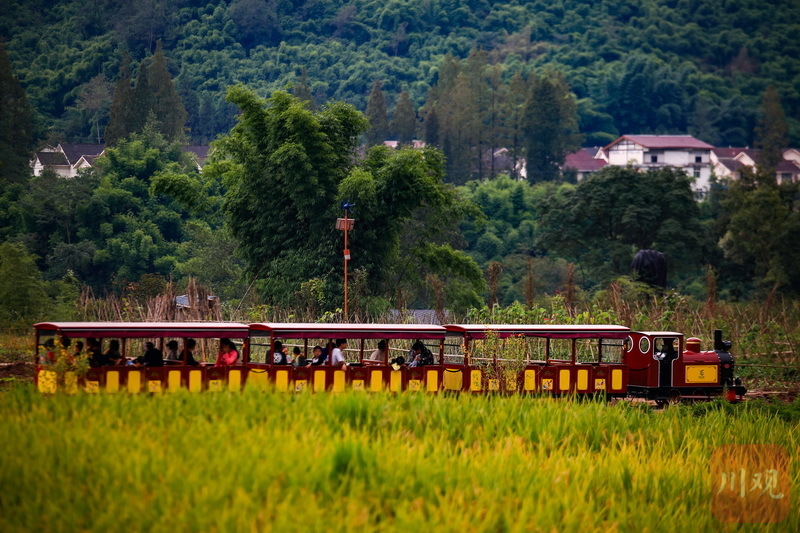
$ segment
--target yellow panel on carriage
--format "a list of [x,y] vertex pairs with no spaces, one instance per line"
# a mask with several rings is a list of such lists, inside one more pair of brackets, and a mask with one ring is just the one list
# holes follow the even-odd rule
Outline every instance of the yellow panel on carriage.
[[470,375],[470,391],[477,392],[482,390],[482,372],[479,370],[471,370]]
[[[112,370],[106,373],[106,386],[105,388],[106,392],[113,393],[118,392],[120,387],[120,375],[119,371]],[[88,391],[88,382],[87,383],[87,393]]]
[[158,393],[162,392],[162,384],[161,380],[147,380],[147,389],[149,393]]
[[554,380],[551,378],[544,378],[546,379],[542,379],[542,390],[547,391],[552,391],[554,387]]
[[371,372],[370,385],[370,390],[373,392],[379,392],[383,390],[383,373],[378,370],[374,370]]
[[100,382],[95,380],[85,380],[84,391],[91,394],[96,394],[100,392]]
[[297,392],[302,392],[306,390],[307,388],[308,380],[295,380],[294,383],[294,391]]
[[78,391],[78,378],[76,373],[71,371],[65,372],[64,381],[64,389],[67,394],[76,394]]
[[321,392],[325,390],[326,384],[326,372],[323,370],[315,370],[313,378],[313,387],[315,392]]
[[402,371],[392,371],[390,375],[390,390],[393,392],[397,392],[401,391],[402,387]]
[[569,391],[570,387],[570,369],[560,369],[559,372],[559,391]]
[[536,386],[536,371],[533,369],[526,369],[524,373],[524,391],[531,391],[535,390]]
[[456,371],[452,371],[445,369],[444,372],[444,390],[461,390],[462,386],[463,379],[462,375],[462,371],[458,370]]
[[169,370],[168,373],[168,383],[167,390],[171,392],[175,392],[179,390],[181,386],[181,370]]
[[422,380],[416,379],[410,379],[408,382],[408,389],[406,390],[415,391],[420,391],[422,387]]
[[277,390],[284,392],[288,391],[289,387],[289,372],[286,370],[277,370],[275,380]]
[[600,391],[604,391],[606,388],[606,379],[604,378],[596,378],[594,381],[595,385],[594,386],[595,390]]
[[54,394],[57,389],[57,376],[55,371],[45,370],[41,370],[38,375],[38,388],[40,392],[47,394]]
[[[257,370],[251,369],[248,374],[246,385],[249,388],[254,388],[261,391],[265,391],[268,386],[268,375],[267,371],[263,370]],[[190,378],[190,391],[191,389],[191,376]]]
[[142,384],[142,375],[141,371],[129,371],[127,378],[127,391],[131,393],[137,393],[141,392]]
[[434,370],[429,370],[425,373],[427,374],[426,379],[427,392],[435,392],[439,389],[438,376],[438,371]]
[[333,384],[333,392],[343,392],[345,389],[345,372],[341,370],[334,371]]
[[586,369],[579,369],[577,372],[577,389],[580,391],[587,391],[589,387],[589,371]]
[[240,391],[242,387],[242,371],[239,369],[230,369],[228,376],[228,389],[231,391]]
[[364,380],[362,379],[354,379],[352,382],[352,389],[355,391],[363,391],[364,389]]
[[189,373],[188,387],[190,392],[200,392],[202,389],[202,371],[198,370],[191,370]]
[[611,390],[618,390],[622,389],[623,383],[623,371],[620,369],[613,369],[611,373],[612,374],[611,379]]

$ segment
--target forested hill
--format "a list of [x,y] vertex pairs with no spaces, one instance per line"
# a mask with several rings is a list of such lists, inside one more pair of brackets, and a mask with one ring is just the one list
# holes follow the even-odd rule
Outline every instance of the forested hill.
[[225,87],[240,81],[264,94],[300,82],[304,71],[317,104],[329,98],[347,100],[363,110],[373,80],[382,79],[391,110],[399,93],[408,90],[417,109],[423,106],[445,54],[465,58],[475,47],[487,51],[488,62],[502,65],[502,77],[549,68],[563,72],[578,98],[579,123],[588,143],[603,142],[621,133],[688,132],[716,145],[750,145],[760,97],[770,83],[778,88],[789,122],[791,143],[800,145],[800,2],[789,0],[545,0],[527,1],[451,0],[140,0],[122,3],[115,0],[6,0],[0,18],[0,38],[5,38],[11,62],[40,118],[39,128],[58,140],[88,140],[97,136],[92,124],[103,114],[103,91],[86,91],[116,79],[123,51],[129,51],[134,67],[154,50],[161,39],[189,115],[188,125],[194,142],[205,142],[230,128],[235,110],[224,102]]

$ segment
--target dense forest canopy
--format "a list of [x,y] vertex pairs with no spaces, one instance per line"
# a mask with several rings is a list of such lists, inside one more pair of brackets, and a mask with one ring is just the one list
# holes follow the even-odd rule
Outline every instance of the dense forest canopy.
[[[792,0],[624,1],[454,1],[146,0],[130,3],[9,1],[0,17],[0,188],[0,322],[26,323],[50,306],[51,318],[71,316],[80,290],[138,298],[160,293],[171,280],[183,286],[198,280],[227,302],[241,302],[248,293],[255,303],[302,310],[310,316],[336,309],[341,303],[341,236],[333,227],[342,201],[354,202],[357,225],[352,234],[351,309],[374,316],[389,308],[435,307],[461,311],[487,303],[533,302],[536,295],[601,289],[630,273],[630,261],[639,249],[656,248],[666,255],[670,286],[694,297],[744,299],[763,294],[800,294],[800,259],[794,243],[800,224],[800,184],[775,181],[775,171],[785,146],[800,145],[800,48],[796,41],[800,4]],[[755,169],[742,170],[739,181],[715,182],[703,202],[695,202],[690,177],[679,171],[608,167],[575,184],[559,169],[565,155],[580,146],[604,145],[623,133],[689,133],[713,145],[756,146],[763,154]],[[105,143],[106,152],[72,180],[48,170],[32,177],[28,163],[33,147],[64,142]],[[202,171],[185,145],[216,143]],[[389,138],[402,143],[397,150],[382,145]],[[525,160],[528,180],[520,180]]]
[[774,84],[786,109],[790,142],[800,145],[800,45],[796,38],[800,4],[792,0],[636,0],[553,0],[519,1],[405,0],[344,2],[337,0],[151,0],[123,3],[99,0],[88,5],[79,1],[10,0],[0,16],[0,37],[5,38],[12,64],[39,117],[40,131],[73,141],[92,138],[94,122],[108,120],[87,95],[96,76],[116,80],[124,50],[131,54],[134,71],[162,42],[189,117],[187,122],[192,142],[208,142],[234,125],[235,108],[224,100],[226,87],[242,82],[264,96],[293,85],[306,84],[317,105],[330,98],[345,101],[364,111],[373,81],[381,79],[390,110],[405,90],[422,115],[429,91],[437,83],[445,54],[464,59],[474,49],[484,50],[488,63],[499,66],[506,81],[519,71],[526,75],[546,67],[562,72],[577,97],[580,128],[587,144],[599,144],[622,133],[690,133],[715,145],[752,146],[757,105],[767,85]]

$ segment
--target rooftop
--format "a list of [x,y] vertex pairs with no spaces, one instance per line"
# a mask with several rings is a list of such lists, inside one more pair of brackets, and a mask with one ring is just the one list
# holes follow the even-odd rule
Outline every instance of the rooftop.
[[643,147],[653,149],[665,149],[669,148],[676,149],[684,149],[713,150],[713,146],[689,135],[623,135],[605,147],[605,151],[624,140],[628,140]]

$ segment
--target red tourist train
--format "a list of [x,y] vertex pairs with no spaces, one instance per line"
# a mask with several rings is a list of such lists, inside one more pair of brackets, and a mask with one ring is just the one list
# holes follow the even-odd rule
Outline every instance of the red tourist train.
[[[560,395],[602,395],[608,397],[642,397],[662,403],[687,399],[707,399],[723,395],[730,401],[740,400],[747,391],[735,377],[730,342],[722,340],[720,331],[715,332],[713,350],[701,351],[701,341],[672,331],[638,332],[616,325],[419,325],[415,324],[209,323],[56,322],[36,324],[36,381],[39,391],[137,392],[239,390],[245,387],[286,391],[409,391],[482,393],[491,392]],[[75,368],[74,347],[85,339],[98,354],[111,345],[115,361],[80,372]],[[231,346],[233,364],[216,364],[220,343]],[[140,355],[146,347],[161,355],[169,346],[172,359],[157,359],[155,364]],[[285,356],[290,347],[296,356]]]

